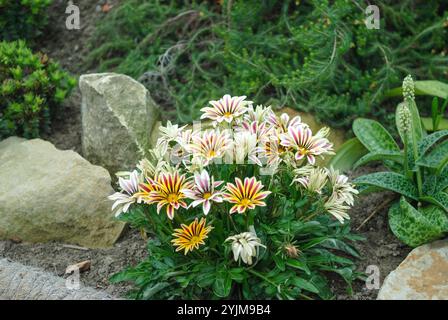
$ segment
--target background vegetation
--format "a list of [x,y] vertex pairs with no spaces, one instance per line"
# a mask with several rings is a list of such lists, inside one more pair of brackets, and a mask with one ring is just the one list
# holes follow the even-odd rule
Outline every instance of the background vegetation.
[[373,116],[382,120],[388,127],[393,127],[393,104],[381,104],[384,92],[390,88],[399,85],[404,75],[413,74],[416,79],[445,79],[448,72],[448,61],[446,43],[448,37],[447,4],[437,0],[422,1],[412,0],[402,1],[384,0],[375,2],[380,8],[382,28],[369,30],[364,24],[366,3],[352,0],[319,1],[315,0],[305,1],[248,0],[244,1],[147,1],[128,0],[117,7],[100,22],[92,44],[92,52],[87,63],[99,66],[101,71],[112,70],[130,75],[144,83],[158,102],[172,112],[167,115],[187,123],[198,116],[198,110],[205,105],[210,97],[218,97],[228,92],[237,95],[245,94],[258,101],[267,101],[274,106],[290,106],[315,113],[319,118],[335,126],[347,127],[357,116]]

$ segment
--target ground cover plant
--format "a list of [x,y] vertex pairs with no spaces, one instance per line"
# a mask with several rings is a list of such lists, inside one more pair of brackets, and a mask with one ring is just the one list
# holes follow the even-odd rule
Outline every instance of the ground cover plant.
[[[404,101],[398,105],[396,112],[396,125],[403,146],[402,150],[383,126],[377,121],[365,119],[357,119],[353,125],[353,130],[356,136],[368,152],[355,163],[355,167],[374,161],[381,161],[390,171],[373,173],[359,177],[355,181],[359,186],[364,187],[366,191],[389,190],[396,193],[401,197],[389,208],[389,224],[392,231],[400,240],[410,246],[415,247],[442,237],[448,232],[448,139],[448,130],[439,130],[427,135],[423,127],[415,101],[414,86],[413,79],[409,75],[403,82],[403,89]],[[438,113],[434,112],[433,122],[437,125]],[[438,108],[438,104],[432,104]]]
[[52,117],[62,102],[74,87],[76,80],[70,76],[45,54],[33,53],[22,40],[10,42],[0,41],[0,139],[13,135],[17,135],[29,138],[38,137],[40,132],[49,131]]
[[0,41],[5,40],[9,41],[21,39],[32,39],[40,35],[48,20],[46,11],[53,0],[0,0]]
[[201,118],[211,120],[212,124],[206,129],[181,127],[170,123],[160,129],[161,135],[150,159],[142,160],[132,172],[120,173],[119,183],[121,191],[109,197],[114,201],[113,210],[120,219],[129,222],[149,237],[148,244],[149,255],[147,260],[114,276],[111,281],[133,281],[137,287],[130,297],[142,299],[191,299],[206,298],[267,299],[293,299],[332,298],[327,276],[330,272],[339,275],[350,285],[360,274],[356,273],[353,259],[360,256],[352,244],[361,238],[350,232],[348,210],[353,204],[357,192],[348,181],[347,177],[334,170],[315,166],[316,158],[332,153],[332,144],[326,137],[330,131],[326,127],[314,133],[298,116],[291,118],[286,114],[276,115],[270,107],[254,106],[242,96],[233,98],[226,94],[222,99],[210,102],[211,106],[203,108]]
[[209,96],[220,96],[225,92],[245,93],[275,106],[291,106],[315,113],[321,120],[334,126],[349,126],[356,117],[368,115],[381,119],[388,129],[393,128],[393,103],[387,100],[380,105],[386,91],[397,86],[405,75],[410,73],[419,79],[443,79],[447,73],[448,58],[446,54],[447,22],[447,6],[439,1],[400,1],[384,0],[375,2],[381,13],[381,29],[367,29],[364,23],[366,3],[346,0],[326,1],[211,1],[207,2],[187,1],[142,1],[130,0],[121,4],[102,21],[94,38],[89,62],[103,70],[113,70],[130,75],[144,83],[159,103],[168,110],[177,110],[169,116],[173,119],[178,115],[180,122],[188,122],[198,117]]

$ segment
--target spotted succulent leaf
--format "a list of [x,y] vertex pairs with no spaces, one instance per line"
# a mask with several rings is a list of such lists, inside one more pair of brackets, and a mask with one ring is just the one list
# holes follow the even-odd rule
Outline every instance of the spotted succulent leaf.
[[442,237],[447,229],[448,221],[445,212],[437,207],[433,206],[429,206],[423,209],[417,210],[402,197],[400,201],[392,206],[389,211],[389,224],[392,231],[402,242],[412,247],[416,247],[420,245],[437,239]]
[[354,180],[355,184],[363,186],[369,186],[381,188],[381,189],[393,191],[412,199],[417,200],[418,198],[418,191],[413,182],[408,179],[404,176],[400,174],[392,172],[378,172],[359,177]]

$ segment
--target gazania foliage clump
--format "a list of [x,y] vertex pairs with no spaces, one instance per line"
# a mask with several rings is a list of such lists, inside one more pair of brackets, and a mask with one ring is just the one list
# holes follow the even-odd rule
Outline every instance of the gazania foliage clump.
[[350,233],[348,211],[353,204],[356,191],[345,176],[330,168],[321,168],[316,165],[316,159],[333,153],[333,146],[327,137],[330,129],[324,128],[314,133],[298,116],[291,118],[286,114],[277,115],[269,107],[255,106],[243,96],[237,97],[226,96],[210,102],[210,106],[202,109],[204,122],[182,127],[169,123],[160,129],[160,137],[149,159],[142,159],[132,172],[119,174],[120,191],[110,196],[116,216],[138,228],[148,240],[149,255],[145,261],[114,276],[112,281],[134,281],[137,289],[130,296],[142,299],[202,299],[211,298],[268,299],[333,298],[326,278],[331,271],[339,275],[349,284],[358,276],[351,258],[359,255],[352,245],[359,238]]

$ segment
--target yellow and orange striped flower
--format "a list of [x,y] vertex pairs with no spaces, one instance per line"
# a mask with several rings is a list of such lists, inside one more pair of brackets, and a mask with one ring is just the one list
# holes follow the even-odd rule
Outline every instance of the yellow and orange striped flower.
[[182,190],[191,188],[191,182],[187,181],[185,175],[181,175],[176,171],[173,173],[167,172],[159,174],[154,180],[148,179],[149,183],[140,185],[141,192],[139,194],[139,198],[146,203],[149,204],[157,203],[157,212],[159,213],[162,208],[166,205],[166,211],[168,218],[172,220],[174,217],[174,211],[179,209],[179,207],[187,208],[187,204],[184,200],[186,197],[182,191]]
[[228,192],[223,194],[225,200],[231,203],[236,204],[230,209],[230,214],[237,212],[240,213],[244,213],[248,209],[253,209],[257,206],[266,206],[266,202],[260,201],[264,199],[272,192],[268,191],[261,191],[263,187],[260,181],[257,181],[255,177],[250,178],[245,178],[244,183],[238,178],[235,179],[235,184],[227,183],[226,188]]
[[185,255],[190,251],[194,250],[199,248],[199,245],[203,245],[205,244],[204,240],[208,238],[208,233],[214,228],[211,226],[206,226],[206,219],[202,218],[199,222],[197,217],[190,225],[181,224],[181,229],[175,229],[173,235],[175,238],[171,241],[176,248],[176,252],[183,250]]

